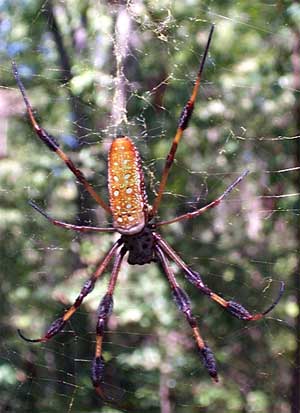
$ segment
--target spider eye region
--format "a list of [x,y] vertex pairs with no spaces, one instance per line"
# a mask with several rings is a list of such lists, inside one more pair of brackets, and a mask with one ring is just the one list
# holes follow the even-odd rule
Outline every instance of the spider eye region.
[[108,184],[110,204],[113,218],[113,223],[116,230],[123,234],[130,235],[138,233],[145,227],[146,223],[145,213],[147,202],[147,197],[145,191],[144,178],[139,153],[130,138],[126,137],[117,137],[113,142],[110,149],[108,159]]

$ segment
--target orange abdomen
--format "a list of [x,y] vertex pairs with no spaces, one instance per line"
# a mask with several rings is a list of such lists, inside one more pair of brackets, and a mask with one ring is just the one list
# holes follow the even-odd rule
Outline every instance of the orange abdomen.
[[110,149],[108,159],[108,184],[110,204],[112,213],[114,226],[120,233],[129,235],[138,233],[145,227],[147,208],[147,198],[145,190],[143,173],[141,165],[141,160],[137,150],[130,138],[123,136],[116,138],[113,142]]

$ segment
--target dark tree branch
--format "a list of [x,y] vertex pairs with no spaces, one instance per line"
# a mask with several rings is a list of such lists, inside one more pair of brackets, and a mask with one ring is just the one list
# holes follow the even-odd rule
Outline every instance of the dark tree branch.
[[44,11],[44,13],[47,18],[47,23],[50,30],[54,38],[59,55],[60,59],[60,63],[62,71],[63,77],[63,82],[68,82],[72,79],[71,66],[71,60],[66,49],[64,45],[63,38],[58,25],[54,12],[52,2],[53,1],[49,0],[46,4]]
[[[72,68],[72,60],[66,46],[65,47],[63,36],[56,18],[55,11],[52,1],[49,0],[46,5],[44,10],[44,14],[47,20],[48,27],[51,32],[57,48],[62,75],[62,83],[68,83],[73,79]],[[70,87],[67,88],[69,97],[70,109],[73,115],[72,118],[75,131],[75,135],[78,141],[81,145],[86,138],[88,128],[87,127],[87,117],[85,112],[85,108],[79,97],[74,95]],[[78,207],[78,216],[80,225],[89,225],[91,220],[91,201],[86,195],[84,190],[80,187],[78,187],[78,191],[79,191],[77,199]],[[72,46],[76,44],[76,30],[71,30],[73,37],[71,41]],[[81,48],[74,48],[73,53],[80,52],[85,45],[81,44]],[[85,30],[84,25],[80,29]]]
[[[292,372],[291,401],[291,413],[300,413],[300,314],[298,311],[295,321],[296,349],[295,349]],[[292,57],[292,62],[295,94],[294,92],[295,100],[294,112],[296,132],[298,135],[300,128],[300,52],[300,31],[296,28],[294,28],[294,35]],[[300,304],[300,258],[298,253],[298,255],[294,276],[295,295],[296,303]],[[300,167],[300,139],[295,139],[295,166]],[[295,227],[296,229],[296,249],[300,250],[300,222],[297,222]],[[300,172],[296,172],[295,181],[296,192],[300,193]],[[298,204],[300,204],[300,200],[298,197]]]

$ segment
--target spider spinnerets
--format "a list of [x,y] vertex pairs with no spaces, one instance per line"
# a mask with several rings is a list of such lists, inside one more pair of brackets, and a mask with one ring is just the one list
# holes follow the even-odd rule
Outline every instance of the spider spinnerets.
[[158,234],[157,229],[161,226],[197,217],[209,209],[217,206],[242,180],[248,173],[247,169],[216,199],[203,207],[168,220],[156,222],[157,212],[163,195],[170,169],[173,163],[176,151],[184,130],[187,128],[192,113],[214,29],[212,25],[191,95],[181,114],[175,136],[166,159],[157,195],[152,206],[148,205],[140,156],[131,139],[125,136],[116,137],[111,146],[108,158],[108,183],[110,206],[97,194],[81,172],[59,146],[56,140],[39,125],[34,116],[33,110],[19,76],[16,64],[13,61],[13,72],[25,103],[30,122],[38,137],[48,148],[57,154],[94,199],[107,213],[112,215],[113,227],[107,228],[75,225],[63,222],[53,218],[31,200],[30,205],[53,224],[71,230],[82,232],[117,232],[122,235],[113,245],[98,265],[94,273],[84,284],[74,303],[63,315],[53,322],[42,337],[34,340],[27,338],[18,330],[20,336],[25,340],[31,342],[46,342],[61,331],[67,322],[80,306],[84,299],[93,289],[96,282],[103,274],[109,263],[113,260],[113,267],[107,291],[100,303],[97,314],[95,355],[92,364],[92,382],[98,394],[105,399],[111,398],[106,389],[104,378],[105,365],[102,353],[104,329],[113,307],[113,295],[123,257],[128,253],[128,263],[141,265],[155,261],[159,262],[168,281],[176,304],[185,317],[190,326],[203,363],[212,379],[217,382],[218,376],[216,362],[212,352],[201,336],[195,317],[192,312],[190,301],[186,293],[178,284],[169,261],[172,261],[182,270],[187,280],[191,283],[202,293],[228,311],[232,315],[244,321],[259,320],[272,310],[278,303],[284,291],[284,283],[280,281],[280,288],[276,300],[262,313],[252,314],[240,304],[231,300],[227,301],[213,291],[204,283],[200,274],[189,267],[165,240]]

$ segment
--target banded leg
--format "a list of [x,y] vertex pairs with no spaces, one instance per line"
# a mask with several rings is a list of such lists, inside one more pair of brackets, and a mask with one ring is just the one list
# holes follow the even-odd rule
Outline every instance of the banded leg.
[[202,214],[207,210],[214,207],[218,206],[229,193],[242,181],[249,172],[249,170],[245,170],[234,182],[229,185],[223,193],[223,194],[219,196],[216,200],[213,201],[201,208],[192,212],[189,212],[169,220],[163,221],[156,223],[156,226],[160,226],[170,224],[184,220],[194,218]]
[[124,247],[116,256],[112,273],[108,288],[106,293],[102,299],[98,308],[98,317],[96,329],[96,342],[95,355],[92,364],[92,372],[91,376],[94,387],[98,395],[104,399],[109,398],[105,391],[103,386],[104,374],[105,363],[102,354],[102,350],[104,331],[107,321],[109,317],[112,312],[113,306],[113,294],[123,257],[126,251]]
[[53,218],[48,214],[45,211],[32,201],[29,201],[30,206],[31,206],[38,212],[42,215],[51,223],[56,226],[65,228],[66,229],[75,231],[80,232],[89,232],[93,231],[98,232],[115,232],[115,228],[105,228],[89,226],[83,226],[75,225],[67,223],[57,220]]
[[185,315],[186,319],[193,330],[193,334],[199,351],[202,357],[203,363],[211,377],[215,382],[218,382],[217,368],[214,356],[210,348],[206,344],[201,336],[199,329],[196,322],[196,318],[192,314],[190,301],[185,291],[178,285],[177,281],[161,248],[157,244],[156,251],[158,256],[171,287],[174,299],[180,311]]
[[280,283],[280,287],[278,295],[276,299],[264,312],[255,314],[250,313],[245,307],[240,304],[236,302],[231,300],[227,301],[214,292],[208,287],[204,283],[199,273],[189,268],[174,250],[170,246],[167,242],[160,237],[157,233],[153,234],[157,243],[167,255],[170,259],[174,261],[184,272],[188,281],[194,285],[204,294],[227,310],[232,315],[241,320],[248,321],[253,321],[258,320],[262,318],[267,314],[272,311],[279,301],[284,291],[284,283],[282,280]]
[[24,86],[20,78],[17,67],[16,63],[12,61],[13,73],[24,100],[26,107],[28,116],[32,126],[37,135],[40,139],[50,150],[54,152],[63,160],[66,165],[76,177],[94,199],[106,212],[110,214],[111,212],[109,207],[106,203],[96,192],[93,188],[88,182],[81,171],[76,167],[72,161],[60,148],[55,138],[51,135],[43,128],[39,125],[34,116],[32,107],[27,96]]
[[98,266],[96,270],[92,276],[84,284],[80,292],[73,305],[66,311],[64,315],[55,320],[50,326],[46,332],[45,335],[40,338],[36,339],[29,339],[24,336],[20,330],[17,331],[21,338],[28,342],[37,343],[42,342],[46,342],[62,330],[66,323],[77,310],[80,306],[86,296],[92,291],[97,280],[103,273],[112,258],[116,253],[116,251],[122,243],[119,239],[112,247]]
[[214,25],[212,25],[210,31],[209,35],[202,59],[201,60],[200,65],[196,79],[190,98],[186,104],[180,116],[176,133],[172,144],[169,152],[167,156],[161,180],[159,187],[157,196],[154,202],[152,212],[153,216],[155,216],[159,207],[167,181],[170,170],[174,160],[178,145],[184,131],[187,127],[193,112],[195,102],[201,81],[201,78],[211,41],[214,29]]

